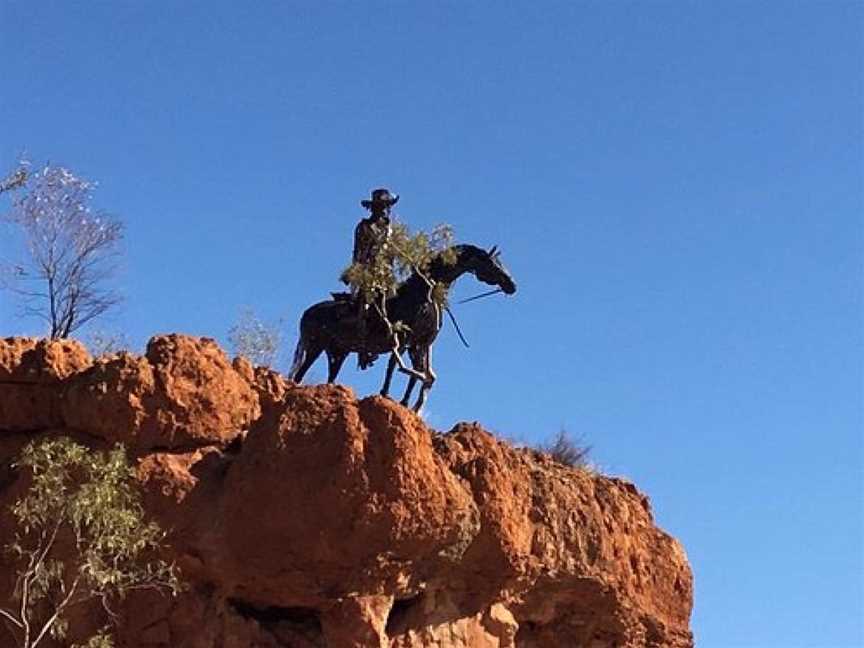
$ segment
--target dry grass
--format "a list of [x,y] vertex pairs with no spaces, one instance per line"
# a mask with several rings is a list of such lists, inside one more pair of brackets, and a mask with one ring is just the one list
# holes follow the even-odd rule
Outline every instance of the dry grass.
[[588,466],[588,457],[590,453],[591,446],[584,444],[581,438],[572,436],[567,430],[561,429],[550,442],[541,445],[537,447],[539,451],[549,455],[553,460],[560,464],[576,468],[584,468]]

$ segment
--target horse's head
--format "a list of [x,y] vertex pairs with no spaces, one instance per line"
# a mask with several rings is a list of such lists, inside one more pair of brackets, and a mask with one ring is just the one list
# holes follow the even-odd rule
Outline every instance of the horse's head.
[[471,271],[475,274],[476,278],[481,282],[499,287],[504,293],[509,295],[516,292],[516,285],[510,274],[501,261],[499,252],[496,245],[487,251],[477,248],[478,253],[474,255]]

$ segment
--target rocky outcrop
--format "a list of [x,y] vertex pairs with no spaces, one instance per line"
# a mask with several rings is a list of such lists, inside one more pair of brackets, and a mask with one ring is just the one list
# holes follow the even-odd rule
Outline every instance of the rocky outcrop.
[[111,441],[123,442],[136,449],[173,449],[229,443],[261,414],[257,392],[229,362],[220,348],[212,340],[170,335],[151,339],[143,358],[124,353],[98,360],[87,369],[70,378],[63,398],[63,417],[67,425]]
[[62,424],[60,409],[61,382],[91,365],[92,359],[82,344],[69,340],[57,341],[40,340],[33,338],[7,338],[0,341],[0,431],[31,431],[54,427]]
[[[173,335],[153,338],[144,356],[121,354],[94,360],[76,343],[14,339],[0,340],[0,504],[6,509],[20,491],[20,477],[9,463],[23,444],[35,435],[68,434],[98,449],[122,441],[133,455],[149,511],[169,533],[169,547],[189,586],[177,599],[146,592],[129,597],[119,608],[118,644],[127,647],[227,648],[258,647],[481,648],[575,646],[591,648],[692,647],[689,625],[693,579],[681,545],[654,525],[648,500],[629,482],[563,466],[532,450],[512,448],[474,424],[460,424],[444,435],[432,431],[412,412],[380,396],[357,400],[349,389],[337,386],[297,387],[276,373],[236,359],[231,363],[212,340]],[[9,566],[0,561],[0,586],[10,584]],[[4,516],[0,542],[8,543],[12,529]],[[89,625],[99,627],[101,611],[87,611]]]

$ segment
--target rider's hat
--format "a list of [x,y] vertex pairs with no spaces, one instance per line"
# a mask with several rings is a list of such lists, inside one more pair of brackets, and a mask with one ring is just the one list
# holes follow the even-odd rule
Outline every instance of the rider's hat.
[[361,200],[361,205],[368,210],[376,206],[391,206],[397,203],[399,199],[399,194],[391,194],[388,189],[384,188],[373,189],[371,193],[371,199],[367,200]]

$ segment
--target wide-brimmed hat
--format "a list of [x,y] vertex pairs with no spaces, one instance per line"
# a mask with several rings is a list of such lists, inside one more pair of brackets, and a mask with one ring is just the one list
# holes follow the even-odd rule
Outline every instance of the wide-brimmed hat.
[[361,205],[365,208],[370,209],[374,206],[391,206],[397,203],[399,199],[399,194],[391,194],[389,190],[385,188],[379,188],[373,190],[371,193],[371,199],[365,200],[361,200]]

